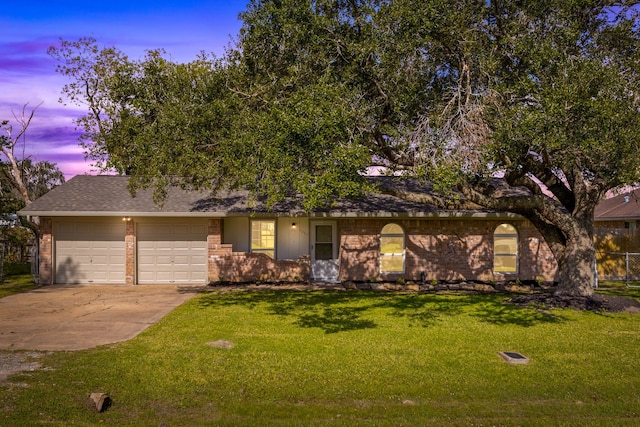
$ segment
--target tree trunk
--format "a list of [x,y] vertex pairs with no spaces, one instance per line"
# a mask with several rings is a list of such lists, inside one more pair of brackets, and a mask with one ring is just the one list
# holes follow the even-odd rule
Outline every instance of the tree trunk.
[[579,296],[590,296],[594,294],[595,274],[595,248],[592,236],[586,231],[575,236],[571,236],[567,241],[563,253],[556,257],[558,265],[558,287],[556,291],[556,295]]

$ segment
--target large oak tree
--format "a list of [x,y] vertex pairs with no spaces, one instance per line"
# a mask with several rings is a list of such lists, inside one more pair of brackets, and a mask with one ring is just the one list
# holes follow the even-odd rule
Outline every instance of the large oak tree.
[[99,49],[92,39],[64,43],[50,52],[61,61],[60,70],[73,80],[63,90],[68,99],[88,104],[88,114],[82,120],[89,154],[105,166],[133,175],[133,186],[156,184],[160,191],[171,179],[188,186],[217,189],[223,186],[245,186],[274,200],[290,192],[301,193],[308,208],[366,189],[362,178],[368,167],[435,183],[440,196],[426,198],[403,192],[397,196],[452,207],[468,204],[521,214],[534,224],[552,249],[559,266],[559,294],[591,295],[594,278],[593,218],[595,206],[607,191],[637,182],[640,177],[637,157],[640,147],[639,79],[640,61],[640,20],[635,2],[594,0],[507,1],[499,0],[252,0],[240,17],[245,21],[236,42],[220,60],[205,55],[186,65],[165,60],[161,51],[150,51],[144,59],[132,61],[114,48]]

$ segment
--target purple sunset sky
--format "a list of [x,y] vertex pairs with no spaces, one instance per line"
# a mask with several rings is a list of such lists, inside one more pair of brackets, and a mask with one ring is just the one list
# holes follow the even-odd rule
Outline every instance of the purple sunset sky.
[[21,115],[23,104],[28,103],[27,111],[41,103],[35,114],[26,138],[25,153],[36,161],[48,160],[55,162],[68,179],[77,174],[98,173],[84,157],[73,120],[84,113],[78,106],[62,106],[58,101],[62,87],[68,80],[55,72],[56,62],[46,54],[48,47],[58,44],[59,39],[76,40],[81,37],[94,37],[101,46],[115,46],[133,59],[141,58],[147,49],[164,48],[171,59],[180,62],[190,62],[202,50],[220,55],[237,34],[241,25],[237,15],[246,8],[247,0],[205,1],[131,1],[113,0],[107,3],[100,2],[94,3],[75,0],[47,1],[14,2],[4,7],[0,16],[0,120],[9,120],[17,127],[13,114]]

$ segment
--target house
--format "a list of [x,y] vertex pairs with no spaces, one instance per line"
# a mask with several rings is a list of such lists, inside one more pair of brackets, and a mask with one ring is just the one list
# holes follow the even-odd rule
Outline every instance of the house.
[[640,189],[635,189],[623,193],[600,202],[595,211],[595,228],[594,232],[597,255],[598,276],[602,279],[618,280],[627,278],[640,279],[640,216]]
[[[26,206],[19,214],[40,217],[40,283],[45,284],[104,283],[133,284],[202,284],[224,282],[276,281],[283,282],[313,281],[326,283],[352,281],[394,280],[537,280],[554,281],[557,266],[549,249],[533,225],[519,215],[483,210],[453,211],[405,201],[389,195],[375,194],[358,199],[336,201],[331,208],[307,213],[295,198],[285,200],[268,210],[261,201],[250,201],[247,192],[235,191],[212,194],[202,191],[189,191],[175,187],[169,188],[164,205],[154,204],[151,190],[140,190],[133,196],[127,191],[128,177],[79,175]],[[413,191],[428,191],[410,181],[378,176],[395,186],[405,186]]]
[[633,231],[637,229],[640,221],[640,189],[635,189],[601,201],[596,208],[595,213],[595,219],[599,228],[620,229],[625,229]]
[[12,228],[19,224],[18,217],[16,214],[0,214],[0,227],[7,227]]

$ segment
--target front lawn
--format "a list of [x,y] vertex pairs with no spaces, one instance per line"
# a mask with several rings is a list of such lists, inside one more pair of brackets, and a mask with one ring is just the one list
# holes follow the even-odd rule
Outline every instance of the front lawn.
[[[132,341],[85,351],[52,353],[40,359],[45,369],[17,374],[0,386],[0,425],[240,425],[366,425],[389,426],[442,425],[630,425],[640,424],[640,314],[612,314],[514,307],[504,295],[408,294],[353,291],[312,291],[266,290],[262,291],[220,291],[198,295]],[[91,408],[87,398],[91,392],[108,392],[113,400],[111,408],[100,414]],[[509,365],[498,356],[499,351],[517,351],[532,359],[528,365]]]
[[31,290],[35,289],[39,286],[34,283],[31,275],[27,273],[21,274],[5,275],[0,283],[0,298],[2,298],[14,294]]

